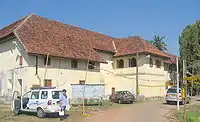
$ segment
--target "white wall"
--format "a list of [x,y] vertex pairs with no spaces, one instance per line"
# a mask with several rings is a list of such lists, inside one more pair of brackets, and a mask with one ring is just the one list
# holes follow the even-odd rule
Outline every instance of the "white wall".
[[[19,69],[15,69],[14,78],[16,91],[19,89],[18,79],[22,79],[23,83],[23,92],[27,91],[34,84],[38,84],[41,82],[42,86],[44,84],[43,82],[45,74],[44,56],[38,56],[38,73],[36,76],[36,67],[35,69],[36,61],[36,56],[32,56],[27,54],[27,53],[17,39],[13,39],[0,44],[0,72],[4,71],[3,89],[3,93],[8,93],[8,89],[13,88],[9,80],[9,79],[13,79],[12,74],[12,70],[9,69],[17,68],[22,67]],[[87,76],[86,83],[99,84],[105,84],[105,91],[106,95],[111,93],[111,88],[115,86],[116,90],[128,90],[135,94],[136,83],[135,79],[136,73],[136,67],[128,67],[128,59],[135,56],[113,57],[112,53],[103,52],[99,52],[102,57],[107,61],[107,64],[101,64],[97,63],[96,69],[88,72]],[[71,69],[71,59],[63,59],[54,57],[50,57],[51,59],[51,65],[47,67],[47,72],[46,79],[51,79],[53,83],[53,86],[57,86],[59,88],[63,88],[67,89],[69,97],[72,97],[72,91],[71,84],[78,84],[80,80],[84,80],[86,72],[85,70],[86,66],[86,61],[80,60],[78,62],[78,69]],[[139,84],[158,85],[164,85],[167,80],[166,72],[164,72],[163,59],[158,57],[152,56],[153,62],[154,63],[153,67],[149,67],[149,59],[144,57],[147,55],[139,55],[140,62],[139,67]],[[162,96],[164,91],[164,87],[155,88],[153,87],[142,87],[141,85],[140,90],[142,95],[149,96]],[[121,59],[122,57],[125,63],[125,68],[119,69],[116,68],[116,60]],[[20,59],[16,60],[17,55],[23,55],[23,65],[19,67],[19,60]],[[155,63],[155,59],[161,60],[162,64],[161,68],[156,68]],[[13,42],[16,42],[18,46],[14,46]],[[115,74],[119,74],[126,77],[119,76]],[[99,73],[98,71],[99,67],[101,69]]]
[[[8,41],[2,42],[4,41],[3,39],[0,43],[0,71],[3,75],[3,80],[1,81],[1,85],[3,86],[1,90],[2,95],[9,94],[7,93],[11,94],[12,86],[12,82],[14,83],[13,86],[15,89],[16,87],[15,91],[16,90],[18,89],[16,88],[19,84],[20,83],[16,80],[18,79],[22,79],[23,77],[23,75],[26,70],[28,65],[26,61],[26,60],[23,59],[23,63],[26,68],[22,68],[17,70],[18,69],[13,70],[14,68],[18,68],[22,66],[19,65],[19,56],[23,55],[22,54],[18,48],[14,43],[19,41],[15,38],[12,38]],[[14,71],[15,77],[14,79],[13,75],[13,71]]]
[[[39,56],[38,59],[38,73],[36,76],[36,56],[28,55],[26,51],[25,50],[16,38],[11,40],[4,42],[0,44],[0,71],[4,71],[4,78],[2,82],[3,88],[1,92],[5,94],[9,92],[8,89],[12,90],[12,85],[10,80],[14,79],[14,90],[19,90],[19,88],[18,79],[22,79],[23,93],[30,89],[31,85],[39,85],[40,81],[42,86],[44,84],[43,80],[45,79],[45,73],[44,56]],[[72,98],[72,93],[71,84],[79,84],[79,80],[85,80],[86,70],[85,71],[87,62],[82,60],[78,60],[78,68],[76,69],[72,69],[71,66],[71,60],[69,59],[63,59],[54,57],[50,57],[51,61],[51,65],[47,67],[47,70],[46,79],[51,79],[53,84],[53,86],[55,86],[59,88],[64,88],[68,91],[68,95]],[[99,84],[100,82],[100,72],[96,68],[88,71],[87,76],[86,83]],[[19,60],[20,59],[16,60],[17,55],[22,55],[23,57],[23,64],[21,67],[19,64]],[[11,71],[15,68],[19,68],[14,70],[14,76]],[[14,45],[13,42],[17,42],[17,46]],[[94,64],[98,67],[99,67],[99,63]]]

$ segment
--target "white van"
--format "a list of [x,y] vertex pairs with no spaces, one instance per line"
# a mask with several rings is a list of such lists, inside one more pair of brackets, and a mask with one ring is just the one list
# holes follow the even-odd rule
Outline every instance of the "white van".
[[[29,91],[24,94],[25,95],[20,96],[19,94],[20,93],[16,91],[13,93],[12,100],[12,104],[11,108],[15,114],[19,114],[19,112],[36,112],[38,117],[41,118],[45,117],[47,113],[57,113],[60,111],[59,100],[59,95],[62,91],[62,89],[57,89],[54,87],[40,87],[38,88],[33,88]],[[69,109],[69,105],[67,108]]]

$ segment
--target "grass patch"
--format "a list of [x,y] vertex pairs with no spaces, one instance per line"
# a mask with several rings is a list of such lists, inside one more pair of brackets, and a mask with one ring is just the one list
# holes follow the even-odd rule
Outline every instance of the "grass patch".
[[[187,122],[200,122],[200,105],[190,105],[186,107],[186,118]],[[184,118],[184,111],[182,107],[180,110],[175,112],[174,114],[177,119],[181,122],[184,122],[183,116]]]

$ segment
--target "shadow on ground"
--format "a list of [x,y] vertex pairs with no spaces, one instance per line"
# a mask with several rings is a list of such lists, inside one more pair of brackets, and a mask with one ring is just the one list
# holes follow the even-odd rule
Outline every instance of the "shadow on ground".
[[[57,113],[55,114],[47,114],[45,118],[59,118],[59,114]],[[30,116],[37,117],[37,114],[35,113],[27,113],[23,112],[18,115],[26,115]],[[71,115],[67,114],[66,113],[66,117],[69,117]]]

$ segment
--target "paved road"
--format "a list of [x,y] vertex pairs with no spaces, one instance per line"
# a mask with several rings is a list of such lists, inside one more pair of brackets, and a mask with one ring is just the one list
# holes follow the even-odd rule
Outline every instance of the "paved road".
[[[162,116],[171,114],[169,113],[170,110],[176,109],[176,105],[171,105],[163,104],[164,101],[160,101],[162,100],[158,101],[153,101],[141,103],[134,104],[123,107],[112,109],[111,109],[98,113],[92,117],[87,118],[82,122],[175,122],[175,120]],[[192,102],[193,103],[197,102],[195,98]],[[182,105],[181,107],[183,107]],[[166,114],[168,113],[170,114]],[[196,102],[193,102],[194,101]]]

